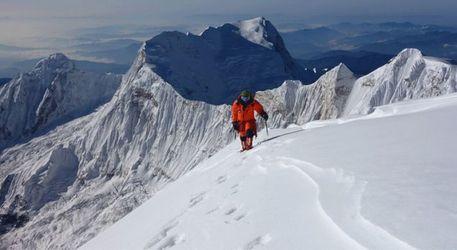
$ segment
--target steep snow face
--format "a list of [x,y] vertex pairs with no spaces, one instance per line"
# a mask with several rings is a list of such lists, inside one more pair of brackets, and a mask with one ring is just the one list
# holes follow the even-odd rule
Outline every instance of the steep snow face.
[[234,142],[175,182],[167,186],[148,201],[85,245],[81,249],[313,249],[453,249],[457,244],[457,221],[456,212],[457,182],[456,154],[448,153],[457,151],[455,127],[457,112],[457,94],[437,98],[399,103],[377,108],[374,114],[357,119],[320,121],[308,123],[306,129],[300,128],[272,130],[270,139],[261,133],[260,143],[250,151],[241,154],[236,151],[240,145]]
[[264,105],[266,110],[269,111],[272,118],[269,122],[273,127],[285,127],[291,124],[302,124],[314,120],[325,120],[340,117],[353,86],[356,79],[352,72],[342,63],[322,76],[314,83],[310,85],[304,85],[299,81],[287,81],[281,86],[276,89],[258,92],[255,97]]
[[146,42],[145,49],[147,63],[153,65],[153,70],[169,83],[183,96],[188,99],[199,100],[214,104],[230,103],[242,89],[249,89],[253,91],[273,88],[278,86],[286,79],[296,79],[309,83],[311,79],[289,54],[279,34],[270,22],[262,18],[251,19],[233,24],[225,24],[216,28],[211,27],[204,31],[201,35],[185,34],[178,32],[165,32]]
[[401,52],[386,65],[363,77],[357,80],[344,112],[345,115],[355,115],[366,114],[372,111],[374,107],[404,100],[432,97],[455,92],[457,84],[457,66],[446,63],[434,58],[424,57],[418,49],[406,49]]
[[262,46],[269,49],[279,49],[279,47],[285,47],[281,37],[275,27],[271,23],[263,17],[258,17],[252,19],[240,21],[232,24],[238,28],[237,34],[238,33],[247,40],[251,42]]
[[173,88],[151,69],[151,65],[145,63],[145,52],[143,49],[111,101],[96,112],[61,126],[44,136],[38,137],[25,144],[6,149],[0,157],[2,164],[0,171],[2,183],[0,192],[2,204],[2,213],[11,213],[25,214],[31,218],[25,226],[5,234],[1,239],[1,245],[22,248],[75,248],[92,237],[102,229],[114,222],[136,207],[167,183],[178,178],[202,160],[213,154],[233,139],[234,135],[231,129],[229,109],[227,105],[216,106],[201,102],[184,99]]
[[99,74],[83,72],[76,69],[72,61],[62,54],[53,54],[47,58],[39,61],[31,72],[22,74],[0,88],[0,149],[22,138],[28,137],[33,134],[82,115],[90,113],[93,109],[106,102],[111,98],[121,81],[121,75]]
[[244,20],[233,24],[234,26],[238,27],[238,31],[241,36],[250,41],[256,44],[258,44],[269,49],[273,49],[281,43],[282,43],[282,39],[277,31],[269,21],[262,17],[259,17],[248,20]]

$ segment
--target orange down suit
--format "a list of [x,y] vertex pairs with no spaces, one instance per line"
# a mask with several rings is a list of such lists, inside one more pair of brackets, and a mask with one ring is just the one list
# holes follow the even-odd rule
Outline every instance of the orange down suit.
[[239,131],[240,137],[246,137],[246,132],[251,129],[253,130],[254,134],[256,134],[256,121],[254,115],[254,111],[259,114],[264,113],[263,107],[257,100],[253,100],[243,106],[242,102],[238,99],[233,102],[232,108],[232,122],[239,122]]

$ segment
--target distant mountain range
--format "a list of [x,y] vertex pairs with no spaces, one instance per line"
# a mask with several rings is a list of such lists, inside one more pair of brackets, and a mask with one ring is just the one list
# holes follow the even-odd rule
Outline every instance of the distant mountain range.
[[[319,27],[285,32],[281,33],[285,46],[298,63],[305,68],[312,81],[340,63],[344,63],[357,75],[363,75],[388,62],[389,58],[399,53],[403,48],[412,47],[420,49],[424,55],[439,57],[447,60],[451,63],[457,62],[457,28],[433,25],[420,25],[409,23],[386,22],[388,23],[342,23]],[[123,26],[109,26],[97,28],[79,30],[76,38],[71,40],[65,40],[58,49],[73,58],[81,58],[80,62],[75,61],[79,69],[100,73],[125,73],[133,61],[142,44],[143,37],[150,37],[164,30],[185,30],[185,26],[157,27],[137,27],[133,30]],[[21,72],[29,72],[37,61],[52,52],[45,53],[46,49],[29,48],[10,45],[0,45],[0,77],[11,78]],[[19,54],[23,56],[29,54],[34,55],[31,60],[17,59]],[[53,52],[58,48],[52,49],[47,49]]]
[[131,65],[136,56],[136,55],[142,44],[142,42],[137,40],[129,39],[115,39],[106,41],[86,43],[74,46],[70,49],[74,50],[73,54],[80,56],[102,60],[111,62],[116,64],[125,65]]
[[[84,42],[60,49],[75,58],[88,58],[83,60],[73,60],[77,67],[83,71],[99,73],[108,73],[123,74],[127,71],[137,54],[141,46],[142,42],[132,39],[112,39],[110,40]],[[16,53],[23,53],[36,52],[35,49],[17,47],[5,45],[0,45],[0,51],[5,52],[0,55],[0,77],[9,78],[15,77],[18,73],[24,73],[32,70],[35,64],[44,57],[35,56],[31,59],[24,60],[16,58]]]
[[[123,74],[127,72],[129,65],[125,65],[113,63],[105,63],[89,61],[79,60],[72,60],[77,68],[83,71],[89,72],[100,73],[106,73]],[[5,77],[4,79],[9,79],[21,73],[27,72],[31,71],[34,67],[42,58],[34,58],[36,59],[31,59],[17,62],[3,68],[0,68],[0,76]],[[1,86],[1,79],[0,84]]]
[[393,55],[397,54],[406,47],[414,47],[419,49],[426,55],[453,59],[457,59],[457,28],[432,25],[418,25],[410,23],[401,23],[390,22],[386,23],[363,23],[359,24],[347,23],[343,23],[310,29],[305,29],[282,33],[283,38],[292,55],[297,58],[304,59],[309,59],[319,57],[323,53],[334,50],[361,51],[372,52],[389,55]]
[[13,46],[8,45],[0,44],[0,51],[20,51],[29,50],[33,50],[33,48],[29,48]]

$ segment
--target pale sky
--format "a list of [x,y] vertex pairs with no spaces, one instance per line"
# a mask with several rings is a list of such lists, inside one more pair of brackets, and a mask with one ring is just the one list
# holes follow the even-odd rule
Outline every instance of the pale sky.
[[215,25],[224,22],[259,16],[265,16],[275,24],[300,23],[304,25],[314,25],[334,23],[345,21],[359,22],[368,21],[376,22],[387,21],[409,21],[417,23],[444,24],[457,26],[457,18],[455,12],[457,8],[457,0],[341,0],[234,0],[226,1],[204,0],[93,0],[0,0],[0,43],[15,44],[21,45],[24,39],[46,37],[64,37],[70,35],[75,29],[119,24],[160,26],[165,25],[186,25],[190,26],[201,24]]

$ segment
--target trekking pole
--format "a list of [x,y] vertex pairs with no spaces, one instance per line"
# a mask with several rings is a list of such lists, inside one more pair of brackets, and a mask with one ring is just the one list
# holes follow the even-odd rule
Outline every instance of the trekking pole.
[[266,130],[267,138],[269,136],[268,129],[267,122],[264,118],[264,121]]

